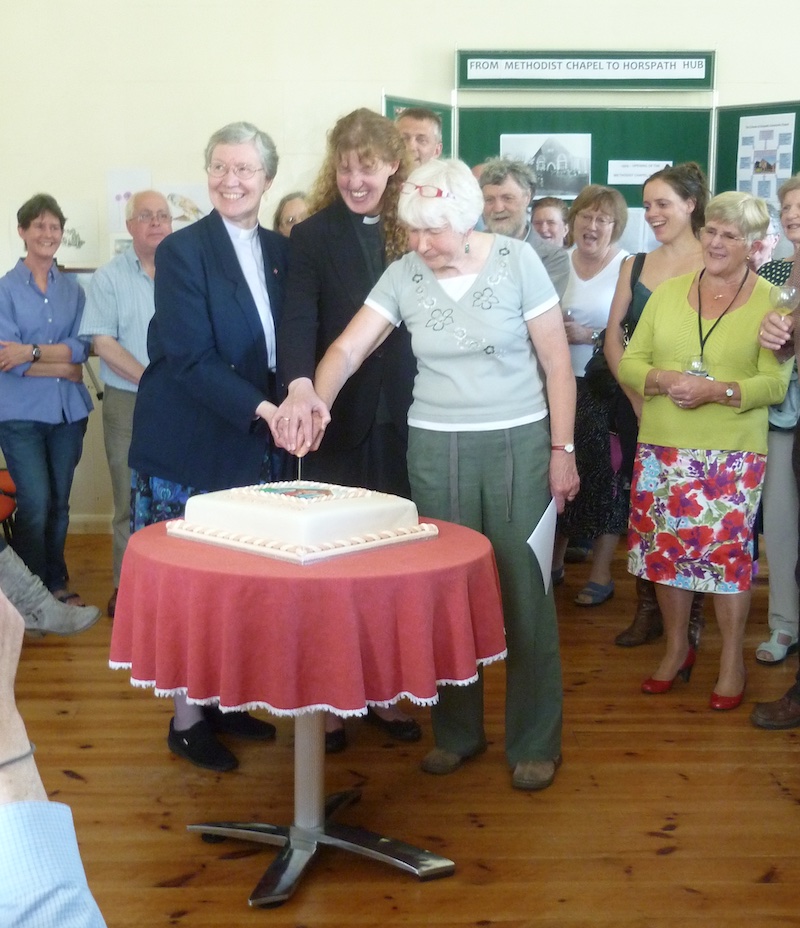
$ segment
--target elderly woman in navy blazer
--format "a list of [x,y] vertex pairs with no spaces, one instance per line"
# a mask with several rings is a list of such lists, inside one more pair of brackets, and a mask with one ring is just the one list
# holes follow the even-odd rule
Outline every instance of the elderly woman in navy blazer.
[[[280,316],[287,263],[287,239],[258,225],[259,206],[277,171],[278,157],[272,138],[247,122],[230,123],[211,136],[204,155],[212,210],[212,214],[166,238],[156,251],[155,312],[148,334],[149,365],[140,381],[129,460],[133,472],[132,529],[182,516],[189,495],[283,478],[281,452],[274,449],[268,424],[275,410],[276,325]],[[218,709],[187,704],[185,696],[177,695],[167,743],[171,751],[204,768],[223,771],[237,767],[236,757],[215,737],[218,732],[266,741],[275,737],[274,727],[245,713],[221,713]]]

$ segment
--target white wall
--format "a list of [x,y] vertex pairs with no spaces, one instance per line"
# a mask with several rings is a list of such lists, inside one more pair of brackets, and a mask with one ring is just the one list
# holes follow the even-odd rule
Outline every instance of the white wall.
[[[731,0],[724,6],[679,0],[666,4],[652,0],[576,0],[560,5],[509,0],[497,9],[485,0],[406,0],[401,5],[359,0],[59,0],[0,0],[0,269],[8,269],[20,253],[12,216],[29,195],[42,189],[63,200],[96,202],[101,240],[106,241],[106,173],[110,168],[148,167],[155,187],[178,180],[203,184],[202,149],[210,133],[230,120],[248,119],[273,134],[281,156],[279,174],[261,215],[267,222],[282,192],[310,184],[320,160],[326,132],[339,116],[358,106],[380,107],[382,92],[448,102],[453,84],[455,48],[586,50],[713,50],[717,52],[717,103],[723,105],[800,99],[794,6],[768,9],[753,29],[752,2]],[[102,445],[94,428],[72,497],[75,528],[105,524],[109,493],[98,484],[104,478]],[[503,97],[503,105],[711,105],[710,94],[700,101],[677,95],[610,96],[572,94]],[[497,99],[471,96],[477,106]]]

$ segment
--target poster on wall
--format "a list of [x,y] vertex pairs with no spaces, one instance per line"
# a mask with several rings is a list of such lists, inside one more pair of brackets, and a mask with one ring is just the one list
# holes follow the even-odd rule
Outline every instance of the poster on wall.
[[794,151],[795,113],[742,116],[739,121],[739,130],[736,189],[762,198],[777,207],[777,191],[781,184],[791,176]]
[[525,162],[532,170],[536,179],[536,197],[553,196],[568,200],[574,199],[583,187],[591,182],[591,134],[532,133],[528,134],[500,134],[500,156]]
[[106,176],[107,186],[107,218],[108,230],[110,234],[126,234],[126,219],[125,212],[127,203],[134,192],[151,189],[152,185],[150,170],[142,168],[116,168],[108,171]]
[[70,268],[95,268],[104,259],[99,246],[97,207],[95,202],[86,200],[69,201],[65,200],[60,205],[67,218],[61,243],[56,256],[58,264]]

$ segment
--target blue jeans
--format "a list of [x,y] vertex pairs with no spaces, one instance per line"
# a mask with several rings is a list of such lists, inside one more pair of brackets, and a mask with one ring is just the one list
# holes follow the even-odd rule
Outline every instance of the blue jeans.
[[17,553],[33,573],[37,574],[51,591],[65,589],[68,578],[64,552],[69,522],[69,497],[75,469],[80,459],[88,418],[76,422],[52,424],[25,420],[0,421],[0,443],[9,471],[17,489],[16,497],[17,507],[13,545]]

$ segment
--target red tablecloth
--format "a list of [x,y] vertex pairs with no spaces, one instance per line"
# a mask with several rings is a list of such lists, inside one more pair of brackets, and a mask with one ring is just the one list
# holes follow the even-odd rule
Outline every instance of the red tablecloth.
[[477,665],[505,657],[505,642],[498,580],[492,549],[486,537],[460,526],[437,521],[440,535],[433,539],[339,557],[304,566],[168,536],[164,524],[150,526],[131,537],[125,556],[111,643],[110,666],[130,668],[132,684],[154,687],[159,696],[185,692],[191,702],[218,702],[225,708],[264,708],[280,716],[324,708],[343,716],[364,713],[368,704],[390,704],[405,696],[422,705],[436,702],[436,684],[475,680]]

